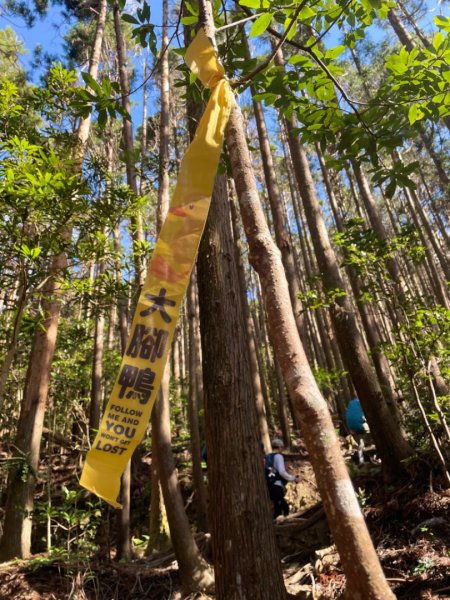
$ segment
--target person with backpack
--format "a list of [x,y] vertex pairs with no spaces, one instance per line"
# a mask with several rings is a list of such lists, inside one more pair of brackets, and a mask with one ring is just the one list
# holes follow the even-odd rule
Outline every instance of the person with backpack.
[[369,429],[359,398],[354,398],[348,404],[345,415],[346,424],[351,433],[358,445],[358,449],[357,453],[358,457],[358,461],[361,466],[364,462],[364,455],[365,441],[369,433]]
[[274,507],[274,519],[282,515],[286,517],[289,513],[289,506],[284,497],[286,484],[291,481],[298,482],[299,478],[287,472],[285,466],[284,458],[282,452],[284,448],[284,442],[277,438],[272,441],[272,446],[273,452],[267,455],[265,461],[265,472],[269,491],[269,495]]

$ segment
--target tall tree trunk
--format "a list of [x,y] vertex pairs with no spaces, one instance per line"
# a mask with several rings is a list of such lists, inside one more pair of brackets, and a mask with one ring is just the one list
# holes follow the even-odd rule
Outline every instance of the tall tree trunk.
[[261,212],[256,183],[254,179],[239,108],[234,107],[227,130],[227,141],[245,229],[249,242],[251,262],[259,274],[266,299],[269,321],[277,354],[296,414],[301,426],[321,494],[331,530],[340,555],[348,583],[348,596],[354,598],[364,598],[369,600],[393,598],[383,574],[360,510],[340,451],[339,444],[326,404],[317,386],[306,358],[297,330],[289,298],[289,293],[279,253],[273,243]]
[[27,301],[27,295],[26,276],[23,270],[22,272],[18,289],[16,307],[14,319],[13,320],[11,337],[6,355],[0,368],[0,409],[3,408],[4,394],[8,376],[11,367],[15,356],[20,329]]
[[[130,534],[130,509],[131,501],[130,497],[131,473],[131,466],[129,462],[121,478],[121,501],[122,507],[119,513],[118,524],[118,558],[130,558],[132,553]],[[131,104],[129,96],[129,80],[126,59],[126,51],[121,22],[121,11],[117,1],[113,7],[114,26],[116,42],[119,77],[122,94],[122,107],[131,115]],[[136,197],[139,193],[134,154],[134,140],[131,120],[123,118],[123,140],[125,151],[125,158],[127,183]],[[141,218],[139,213],[130,217],[131,235],[133,242],[133,252],[135,272],[135,282],[140,290],[143,284],[145,275],[140,252],[140,243],[143,239]]]
[[[193,537],[185,510],[182,496],[178,481],[177,472],[171,449],[170,414],[168,397],[160,394],[153,410],[152,417],[152,435],[153,447],[157,454],[157,464],[168,520],[172,543],[178,563],[183,587],[186,591],[210,590],[213,584],[213,577],[208,565],[202,557]],[[168,377],[170,370],[166,367],[164,377]]]
[[197,372],[201,358],[197,344],[197,329],[199,317],[196,303],[197,289],[195,270],[194,270],[189,284],[187,302],[189,326],[189,383],[188,412],[190,429],[192,464],[193,486],[196,493],[196,518],[198,527],[200,531],[207,531],[207,498],[201,463],[201,452],[202,448],[201,443],[199,423],[199,397],[197,383]]
[[254,310],[250,309],[250,313],[252,321],[252,330],[255,340],[256,347],[255,347],[261,386],[262,395],[264,404],[264,412],[267,423],[268,421],[268,426],[273,426],[273,422],[268,389],[266,378],[266,371],[263,358],[259,349],[263,346],[262,334],[259,328],[258,320]]
[[408,199],[412,210],[415,211],[419,218],[419,223],[424,230],[431,245],[444,275],[446,282],[450,282],[450,264],[441,247],[434,231],[421,203],[414,190],[408,190]]
[[61,274],[67,266],[65,253],[61,253],[53,259],[51,269],[52,274],[43,290],[44,298],[42,302],[45,316],[43,327],[38,326],[34,334],[19,420],[15,446],[19,464],[10,470],[8,481],[8,489],[2,540],[0,547],[0,560],[7,560],[15,557],[29,558],[31,546],[32,513],[34,506],[34,493],[40,457],[40,447],[47,401],[51,368],[56,342],[59,316],[61,308],[61,283],[56,274]]
[[[281,254],[283,265],[285,269],[288,283],[291,301],[296,319],[297,325],[302,339],[306,340],[307,336],[304,319],[301,314],[301,309],[298,297],[300,289],[295,264],[293,249],[291,246],[288,230],[287,219],[283,209],[283,203],[275,171],[263,110],[261,104],[258,100],[253,99],[253,109],[258,132],[259,145],[267,190],[271,210],[276,242]],[[251,86],[252,95],[256,94],[255,86]]]
[[325,402],[315,382],[298,335],[289,299],[289,294],[279,254],[274,247],[261,212],[256,184],[252,174],[251,160],[247,148],[239,108],[234,108],[228,128],[227,139],[244,225],[249,241],[251,262],[260,276],[266,300],[270,324],[277,353],[290,396],[305,439],[333,536],[338,549],[347,578],[349,597],[373,599],[393,598],[385,579],[357,502],[340,450],[334,427]]
[[[126,51],[121,22],[121,11],[117,2],[113,8],[115,34],[116,38],[117,55],[119,71],[119,76],[122,94],[121,98],[123,107],[131,116],[131,104],[129,96],[129,80],[126,59]],[[123,139],[125,151],[125,158],[127,182],[134,195],[138,196],[139,192],[134,154],[134,144],[132,122],[124,118],[123,121]],[[135,278],[141,288],[143,284],[145,275],[140,252],[141,251],[140,244],[143,240],[142,225],[140,213],[130,216],[131,229],[134,248]]]
[[277,405],[279,400],[278,395],[278,390],[275,372],[275,366],[272,354],[271,346],[266,325],[266,317],[263,308],[263,300],[261,294],[258,277],[256,275],[256,295],[258,299],[257,306],[260,308],[255,307],[252,314],[256,335],[259,340],[259,347],[264,347],[265,361],[265,365],[262,366],[262,371],[266,372],[270,388],[271,398],[267,395],[265,406],[266,410],[266,414],[270,425],[273,427],[273,422],[271,400]]
[[234,239],[235,259],[237,264],[242,306],[243,310],[246,329],[246,340],[248,351],[252,386],[256,409],[260,438],[263,444],[266,453],[271,452],[271,446],[270,437],[264,405],[264,398],[262,389],[260,368],[258,362],[257,351],[253,321],[248,304],[247,295],[247,288],[245,280],[245,274],[240,245],[240,230],[235,196],[230,194],[230,205]]
[[255,598],[270,600],[285,599],[285,591],[271,518],[259,444],[255,407],[250,380],[248,352],[243,336],[245,328],[229,215],[226,180],[224,176],[217,176],[210,211],[200,250],[198,271],[205,396],[206,435],[208,452],[209,509],[217,599]]
[[[104,338],[104,328],[105,322],[104,311],[101,306],[97,306],[93,316],[95,321],[93,359],[91,379],[91,396],[89,416],[89,431],[98,430],[100,422],[100,418],[103,396],[103,360]],[[105,265],[102,259],[98,269],[98,276],[102,276],[105,271]]]
[[141,150],[140,154],[141,162],[141,171],[139,183],[139,192],[141,196],[145,193],[144,176],[144,170],[145,158],[147,151],[148,127],[147,118],[148,110],[147,106],[148,98],[148,83],[147,79],[148,73],[148,59],[146,55],[144,59],[143,76],[143,105],[142,114],[141,137]]

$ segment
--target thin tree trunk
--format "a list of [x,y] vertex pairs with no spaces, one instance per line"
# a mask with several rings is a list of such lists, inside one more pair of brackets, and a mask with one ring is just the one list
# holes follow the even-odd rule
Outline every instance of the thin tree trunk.
[[197,350],[196,329],[199,317],[196,304],[197,286],[195,272],[193,272],[189,286],[187,299],[189,328],[189,386],[188,411],[190,430],[192,465],[193,487],[196,492],[196,519],[198,527],[200,531],[207,531],[207,498],[201,463],[201,442],[199,424],[199,408],[197,382],[197,365],[201,360]]
[[[157,454],[157,464],[168,520],[172,543],[178,563],[182,584],[185,591],[190,592],[201,590],[210,590],[213,584],[213,577],[208,565],[202,557],[194,540],[185,510],[182,496],[178,481],[177,473],[171,449],[170,414],[168,397],[160,393],[152,413],[152,433],[153,447]],[[167,384],[161,389],[168,389],[168,382],[169,370],[167,366],[163,378],[166,378]]]
[[15,356],[20,329],[26,305],[27,298],[26,277],[24,272],[20,278],[21,281],[19,285],[17,305],[12,326],[12,333],[7,352],[0,369],[0,409],[3,408],[3,401],[5,389],[9,372]]
[[261,376],[258,361],[254,327],[247,299],[247,288],[245,280],[245,275],[240,246],[240,231],[235,196],[230,194],[230,205],[234,239],[235,259],[237,264],[242,306],[243,310],[246,329],[246,341],[248,349],[251,379],[257,415],[260,438],[267,454],[271,451],[271,447],[270,436],[266,416],[261,381]]
[[148,98],[148,84],[147,80],[148,68],[148,59],[146,55],[144,59],[143,76],[143,110],[142,114],[141,137],[141,171],[139,183],[139,192],[141,196],[145,194],[144,175],[144,170],[145,158],[147,151],[147,139],[148,129],[147,116],[148,110],[147,106]]
[[[126,51],[121,22],[121,11],[117,2],[113,8],[114,23],[116,42],[120,84],[122,93],[121,98],[123,107],[131,116],[131,104],[129,94],[130,90],[128,72],[126,61]],[[138,196],[139,192],[134,155],[134,144],[132,124],[131,121],[123,118],[123,139],[125,150],[125,162],[126,166],[127,182],[134,195]],[[134,247],[134,253],[135,279],[140,287],[143,285],[145,275],[143,262],[140,255],[141,250],[140,245],[143,239],[141,215],[138,211],[137,214],[130,217],[131,231]]]
[[[259,311],[255,306],[252,316],[257,336],[260,340],[259,346],[264,348],[265,358],[265,369],[270,387],[271,398],[267,397],[267,403],[265,404],[267,417],[271,426],[273,427],[273,423],[271,399],[276,406],[279,400],[278,393],[278,389],[275,372],[275,367],[268,332],[267,332],[265,312],[263,308],[263,301],[258,279],[256,274],[256,279],[257,285],[256,287]],[[258,319],[257,312],[260,314]]]
[[151,466],[151,492],[150,505],[149,528],[149,538],[147,547],[145,553],[146,556],[150,556],[154,552],[163,551],[170,547],[171,543],[169,528],[167,517],[162,496],[159,473],[158,474],[157,456],[156,452],[153,452]]
[[[122,507],[119,513],[118,548],[118,558],[131,558],[132,552],[130,534],[130,509],[131,501],[130,497],[131,473],[131,466],[129,462],[121,478],[121,501]],[[117,2],[113,6],[114,27],[116,42],[119,77],[122,94],[121,98],[123,107],[131,116],[131,104],[129,96],[129,81],[126,60],[126,51],[121,22],[121,11]],[[131,121],[123,118],[123,140],[125,151],[125,158],[127,182],[134,195],[138,196],[139,192],[134,154],[134,143],[132,125]],[[131,235],[133,242],[133,252],[135,272],[135,282],[140,290],[144,282],[145,275],[140,252],[140,244],[143,238],[141,218],[139,213],[130,217]]]
[[122,507],[118,513],[117,550],[116,559],[120,561],[122,559],[128,560],[132,558],[133,552],[131,541],[131,529],[130,525],[131,511],[130,513],[131,505],[131,460],[129,460],[121,477],[121,483],[120,500]]
[[419,236],[425,249],[425,255],[428,266],[427,270],[429,274],[434,292],[435,295],[439,303],[448,308],[450,307],[447,293],[444,287],[443,277],[437,268],[430,243],[430,239],[423,227],[423,222],[419,218],[419,214],[416,208],[413,196],[408,188],[404,188],[404,193],[409,209],[408,211],[419,234]]
[[[95,311],[93,316],[95,320],[94,339],[93,359],[91,379],[91,396],[89,418],[89,431],[98,430],[100,422],[100,418],[103,396],[103,360],[104,338],[104,330],[105,320],[103,308],[100,305]],[[103,260],[99,264],[98,275],[101,277],[105,271],[105,265]]]
[[[295,266],[294,256],[288,233],[287,218],[283,210],[283,203],[277,179],[266,126],[263,110],[260,102],[253,98],[253,107],[258,133],[259,145],[267,190],[271,210],[276,242],[281,254],[282,261],[284,266],[289,287],[290,296],[297,324],[301,337],[306,340],[307,335],[304,319],[301,314],[301,309],[298,297],[299,291],[299,283]],[[251,86],[252,96],[256,93],[254,86]]]

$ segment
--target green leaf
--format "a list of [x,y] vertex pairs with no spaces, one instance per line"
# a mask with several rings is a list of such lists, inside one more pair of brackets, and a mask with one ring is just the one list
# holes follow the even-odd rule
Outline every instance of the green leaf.
[[265,8],[268,3],[267,0],[240,0],[239,3],[240,5],[245,7],[257,9],[262,7]]
[[289,58],[287,62],[290,64],[294,65],[298,64],[302,64],[306,65],[306,64],[310,65],[311,63],[310,59],[307,57],[299,54],[295,54]]
[[439,50],[439,49],[445,40],[445,37],[443,33],[442,32],[438,32],[434,37],[432,44],[435,50]]
[[278,98],[277,94],[269,93],[262,93],[260,94],[255,94],[254,97],[255,100],[263,100],[265,104],[266,105],[270,105],[274,103],[277,99]]
[[390,198],[392,198],[395,192],[397,185],[395,180],[391,180],[385,189],[385,194]]
[[434,18],[434,22],[437,26],[445,31],[450,32],[450,18],[440,15]]
[[187,0],[185,0],[184,4],[191,15],[193,15],[198,16],[199,12],[198,6],[194,5],[193,5]]
[[335,59],[336,58],[346,50],[345,46],[341,45],[340,45],[326,51],[325,56],[325,58],[331,59]]
[[[292,26],[287,36],[287,40],[291,41],[295,35],[296,33],[296,27]],[[286,31],[291,25],[292,19],[288,16],[285,20],[284,25],[284,31]]]
[[101,92],[101,88],[99,84],[97,82],[89,73],[83,72],[81,75],[83,79],[87,86],[88,86],[99,95]]
[[299,18],[305,20],[313,18],[316,16],[316,11],[312,10],[310,7],[306,6],[300,11],[299,16]]
[[273,13],[264,13],[257,18],[253,23],[250,30],[249,37],[255,37],[261,35],[269,26],[273,17]]
[[104,129],[105,126],[107,122],[107,114],[106,110],[99,110],[98,113],[98,127],[99,125],[100,129]]
[[144,7],[143,5],[142,15],[143,21],[149,21],[150,17],[150,6],[144,0]]
[[412,104],[409,109],[408,114],[408,118],[411,125],[420,120],[424,117],[425,114],[421,109],[419,104]]
[[123,21],[133,24],[135,24],[139,25],[140,23],[140,21],[138,20],[133,16],[129,14],[122,14],[121,17]]
[[196,24],[198,20],[198,16],[186,16],[181,19],[181,23],[184,25],[191,25]]

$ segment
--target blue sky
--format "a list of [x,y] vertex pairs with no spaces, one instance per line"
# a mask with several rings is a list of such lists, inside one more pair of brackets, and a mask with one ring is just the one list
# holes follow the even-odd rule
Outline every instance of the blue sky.
[[[27,70],[30,68],[30,62],[32,58],[34,48],[38,45],[42,45],[45,50],[53,54],[60,55],[63,49],[63,37],[67,31],[70,25],[63,18],[60,7],[51,7],[45,17],[41,19],[37,18],[35,24],[32,28],[27,27],[20,17],[16,17],[0,16],[0,28],[4,28],[8,25],[13,29],[20,40],[24,45],[28,52],[22,58],[22,63]],[[35,74],[30,72],[33,80]]]
[[[29,68],[34,48],[39,44],[43,46],[44,50],[54,55],[62,56],[63,52],[63,38],[70,28],[76,21],[76,19],[68,20],[63,17],[63,10],[61,6],[51,4],[44,18],[37,17],[34,26],[30,28],[25,25],[23,20],[19,17],[3,16],[0,8],[0,28],[3,29],[8,25],[13,29],[28,51],[28,52],[23,58],[23,64],[25,68]],[[151,21],[157,25],[161,25],[161,9],[160,2],[150,2],[152,6],[151,9]],[[133,1],[126,4],[124,12],[134,12],[132,6],[138,4]],[[33,77],[37,74],[29,73]]]

